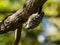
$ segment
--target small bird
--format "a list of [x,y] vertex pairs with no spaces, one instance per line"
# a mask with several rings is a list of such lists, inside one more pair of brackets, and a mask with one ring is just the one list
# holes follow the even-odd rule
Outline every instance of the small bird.
[[33,29],[38,26],[41,22],[44,15],[44,12],[42,12],[43,5],[42,5],[38,8],[37,12],[31,15],[25,25],[25,29],[30,30],[28,29]]
[[41,22],[44,15],[44,13],[43,12],[39,14],[38,15],[38,11],[37,13],[31,15],[26,23],[25,28],[26,29],[32,29],[38,26]]

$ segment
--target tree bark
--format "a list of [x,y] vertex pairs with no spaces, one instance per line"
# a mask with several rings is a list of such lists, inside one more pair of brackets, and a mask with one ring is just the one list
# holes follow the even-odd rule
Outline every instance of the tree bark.
[[16,12],[13,14],[9,16],[5,19],[3,20],[0,26],[0,34],[6,33],[10,31],[14,31],[21,22],[22,24],[27,21],[27,20],[29,17],[30,16],[34,13],[36,13],[39,7],[44,4],[47,0],[27,0],[22,9],[20,9]]

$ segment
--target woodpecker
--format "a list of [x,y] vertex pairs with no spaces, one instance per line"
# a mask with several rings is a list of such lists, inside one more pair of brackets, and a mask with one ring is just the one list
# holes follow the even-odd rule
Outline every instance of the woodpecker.
[[42,12],[42,6],[44,5],[42,5],[38,8],[37,13],[32,14],[27,21],[25,25],[25,29],[32,29],[38,26],[42,20],[43,16],[44,16],[44,12]]
[[32,29],[38,26],[42,20],[42,19],[44,15],[43,11],[42,13],[39,14],[37,13],[31,15],[26,23],[25,28],[26,29]]

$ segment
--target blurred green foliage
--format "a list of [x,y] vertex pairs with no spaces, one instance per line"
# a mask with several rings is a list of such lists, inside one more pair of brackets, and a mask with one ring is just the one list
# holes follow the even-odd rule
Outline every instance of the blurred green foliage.
[[[45,14],[45,16],[52,17],[51,19],[50,17],[50,21],[51,23],[55,23],[60,29],[60,0],[46,0],[48,1],[44,4],[42,12],[43,10]],[[0,0],[0,20],[2,20],[7,16],[12,14],[18,10],[18,9],[22,8],[26,0]],[[22,37],[24,38],[21,38],[21,40],[19,44],[20,45],[40,45],[36,38],[38,34],[42,31],[42,24],[40,24],[37,28],[29,30],[28,31],[23,28],[22,33]],[[12,33],[8,33],[0,35],[0,45],[12,45],[14,38],[14,33],[10,32]],[[59,35],[57,36],[59,41],[60,38],[59,34],[60,32],[56,35]],[[53,39],[54,40],[55,39],[53,35],[51,38],[51,41]],[[59,19],[54,18],[57,17]],[[51,21],[52,21],[53,22],[51,22]],[[56,23],[56,21],[57,21],[57,22]],[[24,27],[24,26],[23,25],[23,27]]]

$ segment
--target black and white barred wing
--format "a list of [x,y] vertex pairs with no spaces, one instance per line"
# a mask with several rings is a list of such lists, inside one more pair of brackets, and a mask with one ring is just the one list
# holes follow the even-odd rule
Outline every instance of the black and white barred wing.
[[43,11],[42,13],[39,14],[37,13],[31,15],[26,23],[25,28],[26,29],[32,29],[38,26],[42,20],[42,19],[44,15]]

